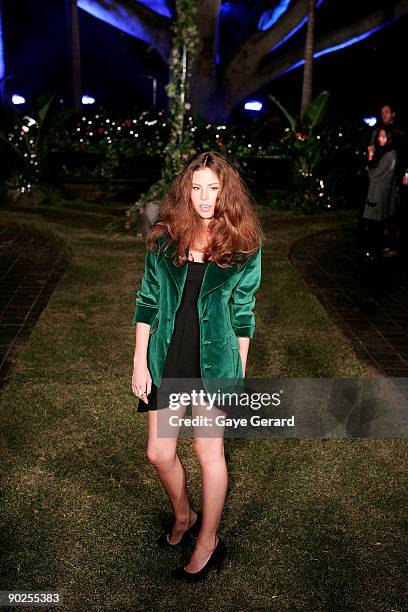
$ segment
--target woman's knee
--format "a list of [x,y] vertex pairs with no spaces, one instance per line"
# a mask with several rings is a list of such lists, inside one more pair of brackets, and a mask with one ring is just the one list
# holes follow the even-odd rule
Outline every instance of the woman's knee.
[[148,444],[146,451],[146,456],[149,462],[155,465],[170,465],[174,463],[176,457],[176,453],[174,448],[167,447],[163,445],[152,444]]
[[224,457],[224,446],[223,439],[199,438],[195,438],[194,443],[195,452],[198,459],[200,465],[204,466],[209,464],[214,465],[214,463],[225,460]]

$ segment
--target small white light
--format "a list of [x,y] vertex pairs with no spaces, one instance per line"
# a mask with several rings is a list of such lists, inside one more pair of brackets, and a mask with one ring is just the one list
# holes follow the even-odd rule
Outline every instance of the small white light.
[[246,111],[247,110],[260,111],[262,108],[262,103],[258,101],[253,101],[246,102],[244,107]]
[[13,94],[11,100],[12,98],[12,102],[14,105],[18,105],[25,104],[26,101],[24,97],[18,94]]
[[373,116],[369,117],[365,117],[363,118],[363,122],[370,127],[371,127],[375,126],[377,122],[377,118]]
[[37,123],[34,119],[28,116],[24,116],[23,119],[25,121],[27,121],[27,126],[30,127],[31,127]]
[[91,96],[87,95],[83,95],[82,98],[82,104],[94,104],[96,99]]

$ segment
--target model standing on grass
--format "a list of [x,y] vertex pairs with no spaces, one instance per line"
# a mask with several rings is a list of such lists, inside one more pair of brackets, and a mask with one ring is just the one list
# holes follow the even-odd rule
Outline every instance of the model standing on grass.
[[[136,326],[136,338],[132,390],[139,399],[138,412],[148,412],[149,429],[147,451],[148,460],[154,465],[172,505],[175,518],[171,533],[162,535],[159,541],[162,546],[175,546],[186,541],[188,536],[198,533],[196,545],[189,561],[173,572],[175,577],[196,580],[204,577],[213,565],[220,567],[226,552],[226,546],[217,533],[225,501],[228,479],[224,450],[223,428],[217,437],[205,437],[198,428],[194,428],[194,443],[201,470],[203,510],[195,512],[191,507],[186,488],[185,472],[176,451],[177,437],[158,437],[158,410],[161,418],[170,413],[168,403],[159,400],[158,389],[165,379],[201,379],[204,388],[206,379],[244,379],[249,345],[255,329],[254,295],[260,285],[262,228],[249,195],[238,173],[222,155],[216,152],[200,153],[189,161],[170,186],[160,208],[157,218],[148,233],[145,267],[140,289],[137,293],[133,322]],[[195,409],[194,415],[207,414],[205,404]],[[213,416],[225,413],[225,409],[212,408]]]

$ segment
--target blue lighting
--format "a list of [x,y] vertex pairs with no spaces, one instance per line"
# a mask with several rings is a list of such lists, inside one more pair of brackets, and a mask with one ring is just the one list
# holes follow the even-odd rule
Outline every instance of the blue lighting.
[[258,30],[266,30],[273,26],[287,10],[291,0],[281,0],[275,8],[265,11],[261,16],[258,23]]
[[24,97],[18,94],[13,94],[11,99],[13,104],[16,105],[20,105],[25,104],[26,101]]
[[4,47],[2,21],[2,11],[3,9],[2,4],[2,0],[0,0],[0,82],[5,76],[5,68],[4,51]]
[[168,4],[170,4],[164,0],[138,0],[139,4],[143,4],[151,10],[166,17],[172,18],[174,15]]
[[[170,8],[169,3],[164,0],[137,0],[137,4],[142,4],[154,12],[169,18],[173,17],[174,14]],[[109,9],[105,9],[100,6],[103,3],[93,0],[77,0],[78,7],[103,20],[106,20],[101,16],[107,13]],[[111,19],[115,19],[114,14]]]
[[[293,36],[306,24],[308,20],[306,16],[299,22],[300,23],[296,26],[289,32],[280,40],[269,50],[269,53],[274,51],[277,49],[288,40]],[[315,7],[316,9],[320,7],[320,6],[324,1],[325,0],[320,0],[316,3]]]
[[83,95],[82,98],[82,104],[94,104],[95,102],[95,98],[91,97],[93,96]]
[[318,52],[314,53],[314,58],[317,58],[323,55],[342,49],[357,43],[367,38],[373,34],[380,30],[385,26],[390,24],[395,19],[386,22],[377,27],[362,34],[354,37],[344,42],[334,46],[325,49]]
[[[363,40],[380,30],[384,27],[389,25],[397,19],[392,19],[362,34],[354,37],[346,41],[333,46],[314,53],[313,55],[314,59],[316,59],[324,55],[346,48]],[[297,68],[301,66],[306,62],[302,59],[285,69],[281,72],[274,76],[274,79],[280,77]]]
[[[125,12],[117,11],[117,13],[111,9],[109,4],[105,7],[94,0],[77,0],[78,7],[98,19],[126,33],[150,44],[154,43],[153,39],[146,31],[141,21],[136,18],[130,20]],[[153,1],[147,0],[143,3],[149,8],[165,16],[172,16],[165,2]]]
[[244,106],[245,110],[259,111],[261,110],[263,105],[262,104],[261,102],[253,100],[253,101],[246,102]]
[[269,50],[269,53],[276,50],[277,49],[288,40],[293,36],[304,26],[307,21],[307,17],[303,18],[301,22],[286,35],[273,47]]
[[371,127],[373,127],[375,126],[377,122],[377,118],[373,116],[371,117],[365,117],[363,118],[363,122],[367,125]]

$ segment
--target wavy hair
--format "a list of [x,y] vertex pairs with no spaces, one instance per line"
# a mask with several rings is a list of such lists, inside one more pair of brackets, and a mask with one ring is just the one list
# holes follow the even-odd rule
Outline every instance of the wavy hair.
[[182,170],[170,185],[168,190],[162,201],[155,223],[151,227],[147,236],[147,247],[152,250],[160,236],[167,235],[167,242],[163,253],[172,245],[176,245],[173,255],[173,264],[178,267],[184,265],[188,260],[186,252],[199,239],[205,228],[203,220],[194,209],[191,198],[194,171],[210,168],[217,176],[220,182],[220,187],[214,209],[214,216],[208,225],[209,242],[203,254],[203,261],[210,260],[225,268],[235,263],[240,263],[253,255],[258,249],[264,237],[261,223],[256,214],[251,196],[239,173],[223,155],[214,151],[197,154],[187,162]]

